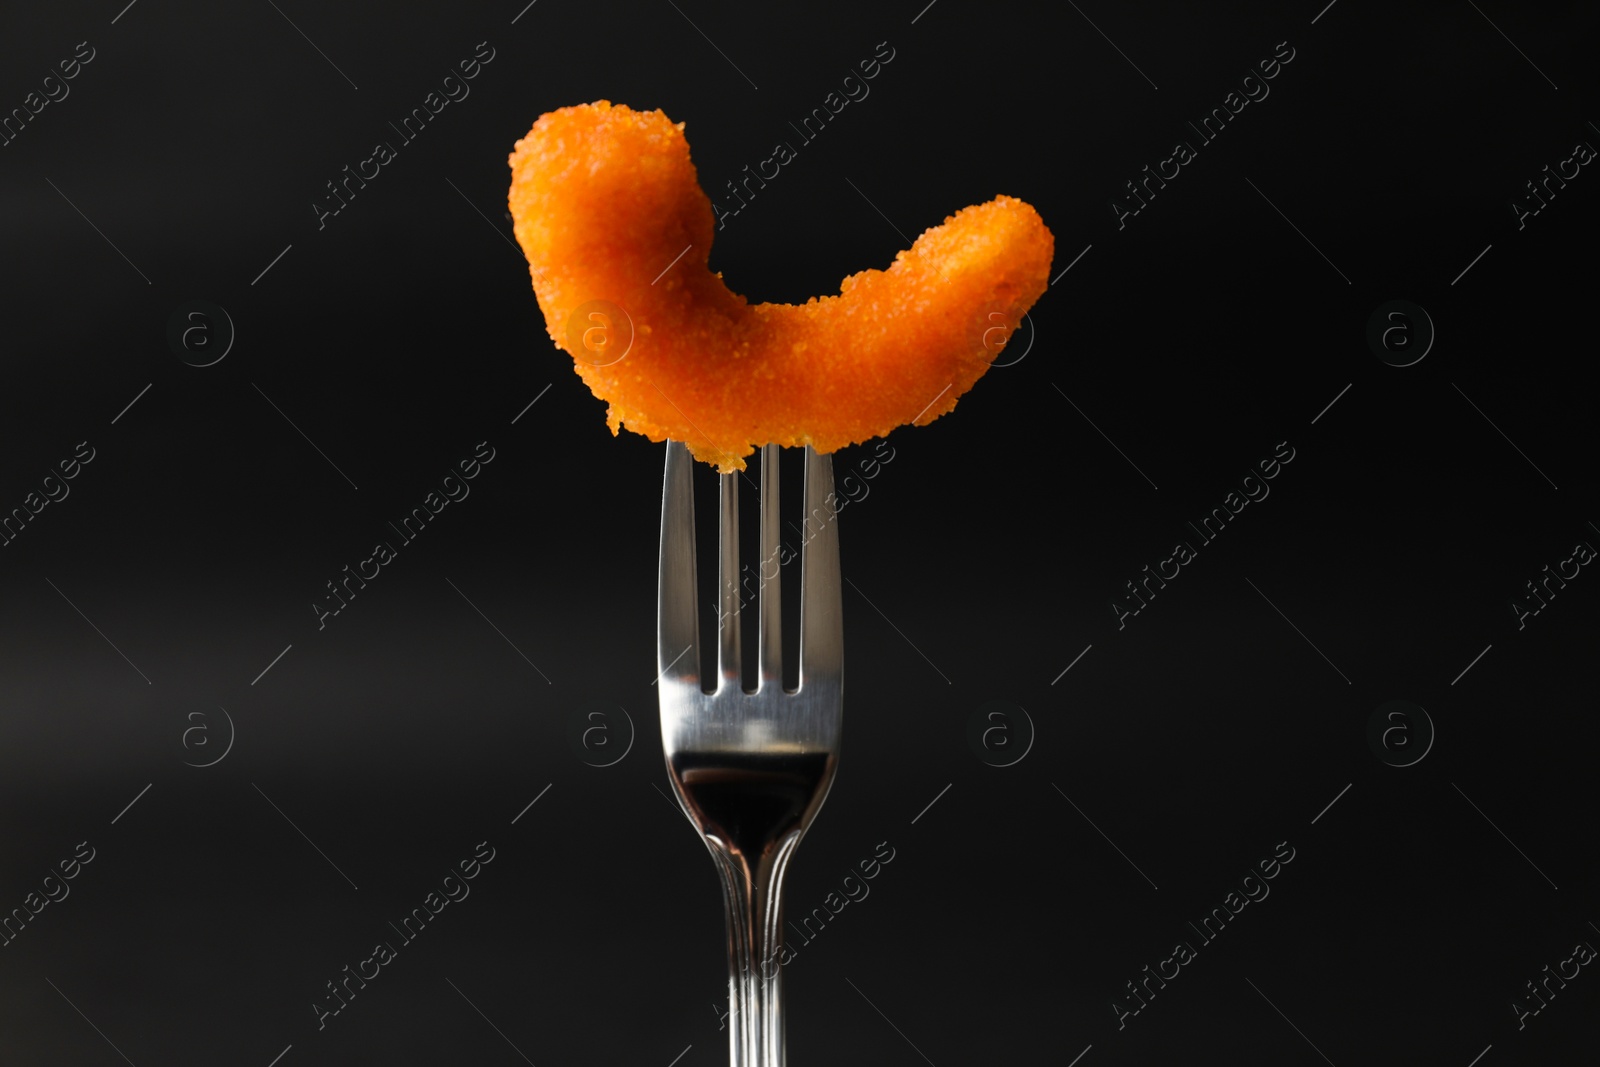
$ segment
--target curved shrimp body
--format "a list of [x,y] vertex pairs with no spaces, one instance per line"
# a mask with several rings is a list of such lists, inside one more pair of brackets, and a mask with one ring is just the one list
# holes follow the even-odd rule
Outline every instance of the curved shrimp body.
[[709,200],[699,185],[682,128],[659,111],[641,112],[602,101],[543,114],[513,152],[510,205],[518,241],[529,260],[535,291],[553,341],[574,356],[578,373],[596,396],[608,402],[612,433],[624,426],[653,440],[683,440],[695,456],[731,473],[761,444],[810,445],[823,453],[880,436],[905,423],[925,424],[948,412],[985,371],[1047,284],[1054,239],[1032,206],[1007,195],[962,210],[922,235],[885,270],[866,270],[843,279],[839,294],[812,298],[802,305],[747,302],[707,268],[715,221]]

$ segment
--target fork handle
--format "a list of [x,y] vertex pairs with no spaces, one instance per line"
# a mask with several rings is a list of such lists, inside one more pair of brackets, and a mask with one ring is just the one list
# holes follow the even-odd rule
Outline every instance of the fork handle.
[[794,831],[778,841],[751,867],[744,856],[728,849],[714,839],[706,840],[721,875],[727,921],[730,1013],[730,1067],[783,1067],[785,1060],[784,1021],[781,971],[783,943],[782,893],[785,870],[802,833]]

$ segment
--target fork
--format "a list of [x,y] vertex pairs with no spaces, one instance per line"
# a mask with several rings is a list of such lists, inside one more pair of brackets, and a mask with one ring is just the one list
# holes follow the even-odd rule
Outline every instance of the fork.
[[783,962],[782,890],[786,866],[829,791],[837,765],[842,717],[842,601],[831,458],[805,449],[805,536],[803,544],[798,688],[783,689],[780,590],[776,571],[779,545],[778,445],[762,447],[760,497],[759,672],[755,691],[743,689],[740,658],[737,474],[720,475],[718,664],[714,691],[706,692],[701,682],[691,458],[684,443],[667,442],[659,561],[658,656],[662,737],[669,776],[681,806],[703,838],[720,873],[727,917],[731,1067],[783,1067],[785,1056],[781,969]]

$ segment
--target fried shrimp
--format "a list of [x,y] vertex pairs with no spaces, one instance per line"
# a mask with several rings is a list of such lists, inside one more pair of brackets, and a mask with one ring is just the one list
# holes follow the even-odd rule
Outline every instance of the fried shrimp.
[[1032,206],[1007,195],[963,209],[924,233],[885,270],[866,270],[843,279],[838,294],[812,298],[802,305],[748,302],[708,268],[714,221],[711,203],[699,185],[682,127],[663,115],[601,101],[545,113],[514,147],[509,201],[517,240],[529,260],[535,292],[553,341],[573,356],[579,376],[608,407],[612,433],[624,426],[655,441],[676,440],[725,473],[744,469],[746,457],[762,444],[810,445],[823,454],[941,416],[978,380],[1047,285],[1054,238]]

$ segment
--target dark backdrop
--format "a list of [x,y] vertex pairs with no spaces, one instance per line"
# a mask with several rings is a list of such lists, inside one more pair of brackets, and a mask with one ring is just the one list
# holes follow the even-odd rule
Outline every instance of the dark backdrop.
[[[791,912],[818,907],[875,850],[894,857],[786,968],[796,1064],[1040,1063],[1545,1064],[1594,1062],[1600,977],[1583,965],[1596,925],[1594,651],[1599,580],[1583,562],[1599,542],[1592,425],[1594,170],[1596,13],[1586,5],[1300,3],[991,5],[480,2],[449,4],[74,0],[0,15],[0,107],[24,109],[0,151],[4,214],[0,510],[24,509],[0,551],[0,915],[0,1059],[9,1064],[725,1063],[722,917],[712,865],[668,795],[654,720],[654,582],[662,447],[605,429],[602,410],[548,339],[505,215],[506,153],[542,111],[604,97],[685,120],[703,183],[720,191],[886,41],[894,59],[717,237],[712,264],[752,299],[799,301],[873,265],[958,207],[1007,192],[1036,204],[1058,242],[1051,287],[955,416],[890,436],[894,457],[841,516],[849,673],[844,757],[834,790],[792,868]],[[312,604],[484,440],[495,456],[456,502],[322,628]],[[484,41],[494,57],[414,142],[321,229],[313,202]],[[483,843],[492,860],[412,942],[392,928]],[[1293,55],[1211,143],[1189,129],[1263,59]],[[1211,543],[1190,529],[1277,450],[1286,462]],[[386,939],[396,957],[321,1030],[314,1004]],[[1183,138],[1197,153],[1135,216],[1125,187]],[[573,745],[573,723],[599,709],[613,747]],[[1179,573],[1140,604],[1125,587],[1147,566]],[[1369,344],[1369,320],[1408,300],[1386,343]],[[1230,900],[1239,913],[1209,942],[1196,927]]]

